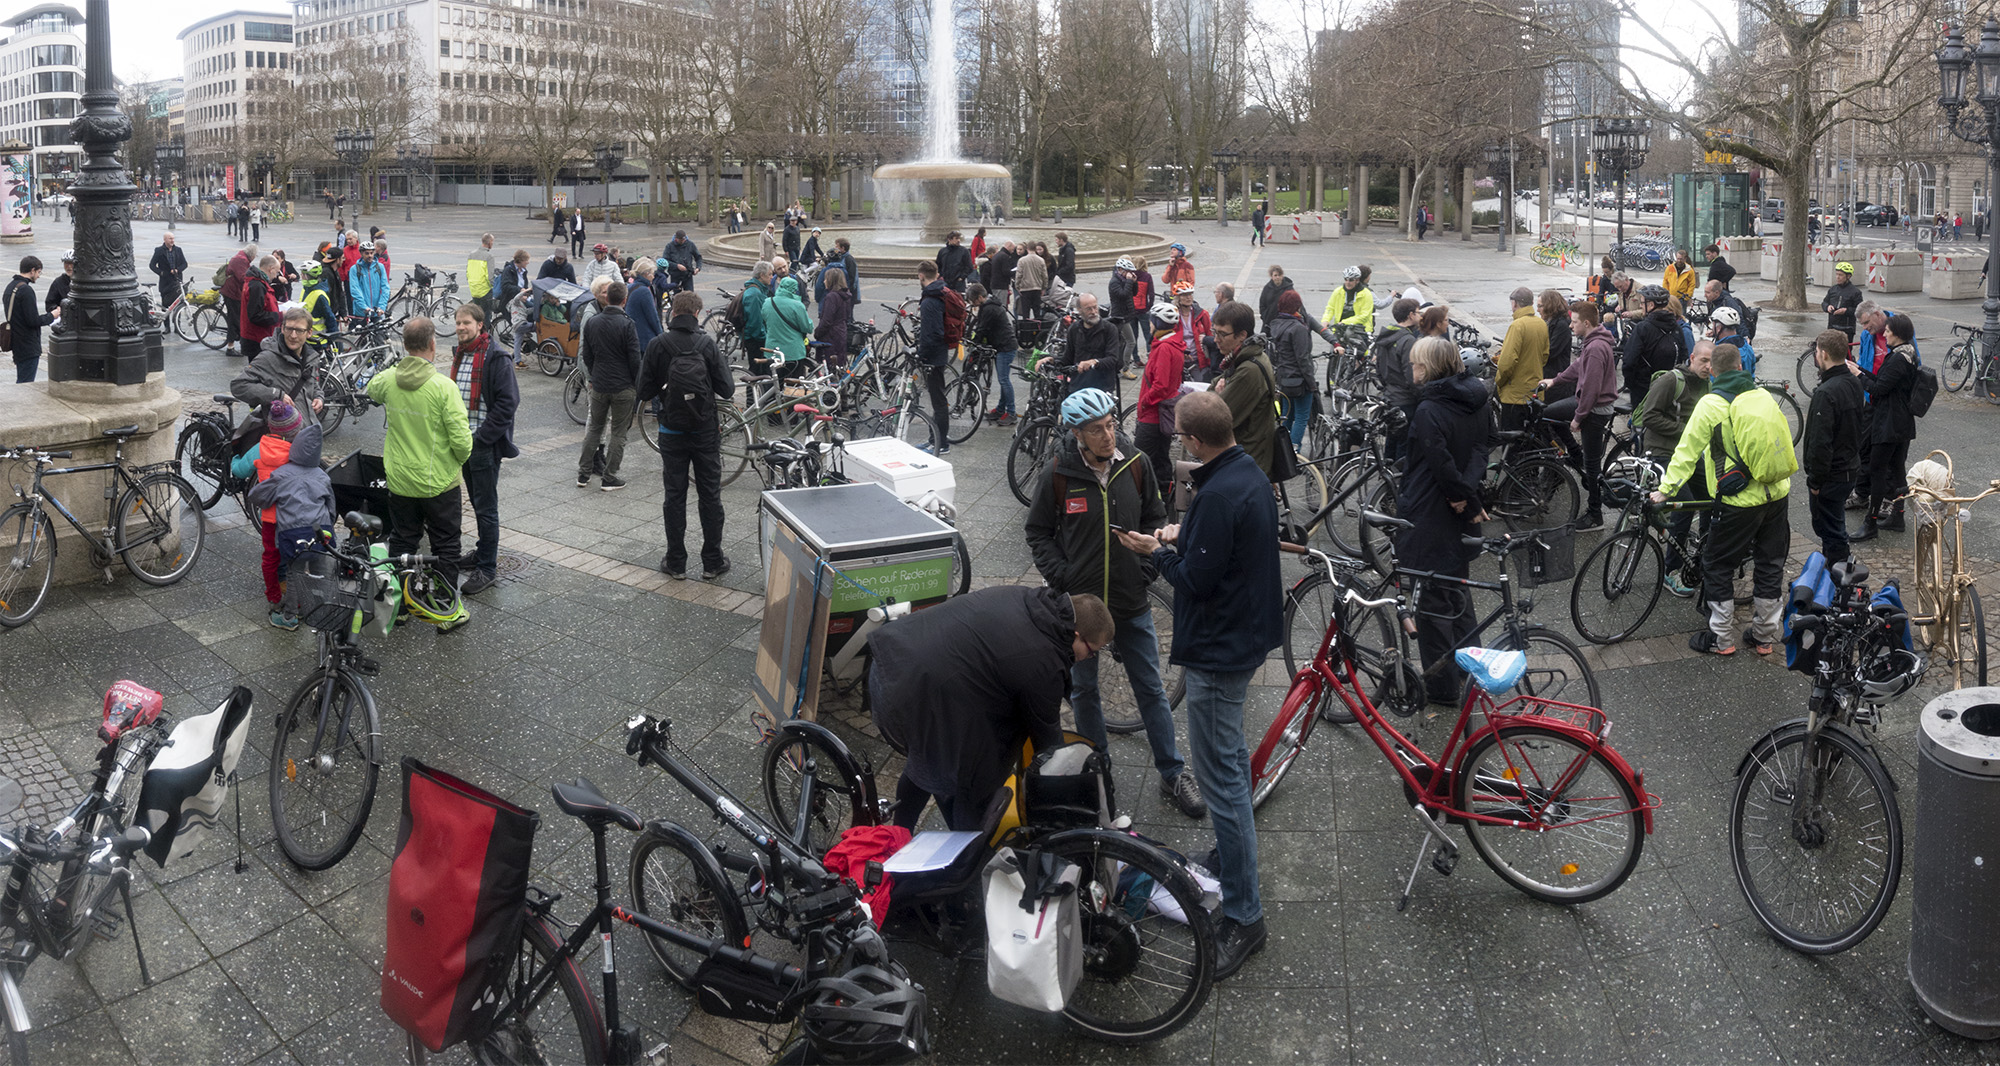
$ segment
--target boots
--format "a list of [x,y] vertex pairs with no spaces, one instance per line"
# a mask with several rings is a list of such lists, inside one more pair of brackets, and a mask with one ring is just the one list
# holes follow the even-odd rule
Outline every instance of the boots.
[[1880,522],[1880,528],[1885,531],[1898,532],[1904,532],[1906,528],[1904,516],[1905,498],[1899,496],[1893,503],[1891,512]]
[[1880,521],[1879,517],[1880,507],[1880,501],[1871,500],[1864,519],[1864,528],[1859,531],[1849,530],[1848,537],[1850,544],[1860,543],[1873,540],[1879,535]]

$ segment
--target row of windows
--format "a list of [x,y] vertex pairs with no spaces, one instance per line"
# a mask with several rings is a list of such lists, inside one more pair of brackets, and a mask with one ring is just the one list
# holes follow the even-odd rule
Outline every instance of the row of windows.
[[204,123],[225,121],[235,118],[239,113],[238,105],[232,102],[188,109],[185,115],[186,121],[190,123],[200,122]]
[[232,94],[238,91],[238,82],[232,78],[198,85],[188,90],[186,94],[189,98],[199,99]]
[[289,53],[265,51],[245,51],[244,56],[244,67],[284,69],[289,69]]
[[194,63],[191,73],[196,76],[211,74],[237,68],[237,60],[236,53],[232,51],[208,57]]
[[69,72],[38,72],[31,76],[15,77],[0,84],[0,99],[17,99],[31,95],[73,93],[79,92],[79,75]]
[[0,129],[0,139],[16,138],[32,146],[74,148],[74,143],[70,138],[67,124],[29,127],[20,127]]
[[318,44],[364,33],[382,32],[407,25],[407,12],[398,11],[348,20],[301,31],[297,42],[302,45]]
[[78,110],[78,100],[74,98],[48,98],[0,107],[0,123],[11,124],[20,124],[38,120],[67,119],[74,118]]
[[39,45],[17,51],[0,60],[0,74],[12,73],[36,67],[57,66],[80,66],[80,56],[78,48],[72,45],[60,44],[56,45]]
[[[370,49],[371,58],[384,60],[395,59],[400,60],[407,59],[408,47],[406,43],[372,45]],[[329,69],[334,57],[329,55],[301,55],[301,63],[295,66],[303,73],[324,73]]]
[[189,54],[212,49],[237,40],[236,25],[232,23],[212,28],[187,39],[185,47]]
[[244,36],[246,40],[257,41],[281,42],[290,43],[293,39],[293,28],[290,24],[248,21],[244,23]]

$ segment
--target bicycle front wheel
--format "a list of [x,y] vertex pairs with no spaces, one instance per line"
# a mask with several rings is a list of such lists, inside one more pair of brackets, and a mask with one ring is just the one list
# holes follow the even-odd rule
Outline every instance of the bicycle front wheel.
[[1948,392],[1958,392],[1970,381],[1978,361],[1978,354],[1972,341],[1966,340],[1953,345],[1944,356],[1939,372],[1941,382]]
[[13,628],[26,624],[41,608],[52,584],[56,547],[53,525],[45,512],[24,503],[12,506],[0,515],[0,574],[0,627]]
[[1037,422],[1023,427],[1012,440],[1007,461],[1007,476],[1010,489],[1023,506],[1032,505],[1032,495],[1039,482],[1041,472],[1050,461],[1054,449],[1050,443],[1054,427]]
[[754,416],[747,417],[732,399],[724,407],[719,426],[721,485],[729,486],[749,467],[752,452],[750,446],[758,441]]
[[360,680],[344,671],[320,669],[299,687],[278,719],[269,770],[269,800],[277,841],[287,859],[304,870],[324,870],[341,861],[355,845],[366,823],[375,797],[379,768],[375,747],[380,727],[372,694]]
[[539,343],[535,350],[539,368],[544,375],[553,377],[561,374],[565,366],[569,365],[571,361],[558,341],[552,338]]
[[1771,384],[1762,386],[1773,398],[1784,415],[1795,447],[1803,443],[1804,413],[1798,402],[1783,385]]
[[950,425],[949,440],[953,445],[965,443],[977,431],[984,420],[986,393],[976,376],[954,370],[951,379],[946,383],[945,392]]
[[[876,812],[869,809],[869,789],[859,765],[809,731],[786,731],[766,742],[762,777],[765,797],[775,823],[799,847],[817,856],[838,842],[844,831],[854,825],[876,825]],[[813,796],[801,824],[800,808],[808,777],[813,785]]]
[[221,307],[212,306],[198,309],[194,315],[192,327],[198,337],[201,344],[211,349],[220,350],[227,344],[228,328],[224,313]]
[[1954,670],[1955,687],[1987,685],[1987,646],[1981,601],[1974,586],[1969,582],[1960,586],[1956,593],[1954,632],[1945,635],[1945,643],[1940,644]]
[[1044,852],[1076,864],[1083,871],[1077,893],[1083,960],[1082,975],[1062,1013],[1078,1029],[1107,1042],[1134,1045],[1158,1040],[1178,1030],[1197,1015],[1212,990],[1215,949],[1213,929],[1198,886],[1188,872],[1158,849],[1123,833],[1092,829],[1056,835],[1041,846]]
[[1643,801],[1631,779],[1617,771],[1602,751],[1575,737],[1541,724],[1503,724],[1472,743],[1456,774],[1456,805],[1465,812],[1510,820],[1506,825],[1466,819],[1466,834],[1484,861],[1504,880],[1532,898],[1570,905],[1597,899],[1613,891],[1631,875],[1641,856],[1645,835]]
[[[1322,702],[1338,702],[1338,696],[1328,691],[1322,678],[1315,673],[1294,679],[1277,713],[1264,730],[1256,747],[1251,753],[1250,766],[1253,810],[1267,800],[1298,760],[1321,714]],[[1246,713],[1245,734],[1249,734],[1254,717]]]
[[176,475],[162,473],[146,477],[121,497],[112,532],[113,548],[128,569],[144,583],[159,586],[171,584],[185,577],[199,560],[205,533],[205,513],[193,487]]
[[[499,991],[503,1012],[487,1031],[469,1039],[466,1044],[475,1063],[542,1066],[576,1063],[598,1066],[607,1062],[607,1038],[599,1006],[590,992],[576,959],[563,955],[563,945],[543,919],[532,912],[525,916],[520,947]],[[560,990],[561,1002],[551,1002],[551,994]],[[567,1008],[567,1019],[558,1009]]]
[[1815,360],[1815,346],[1809,345],[1798,357],[1795,364],[1795,379],[1800,388],[1810,394],[1818,385],[1819,373]]
[[1566,463],[1552,458],[1537,456],[1514,462],[1503,470],[1495,502],[1490,509],[1512,531],[1545,529],[1574,522],[1580,510],[1581,494],[1577,477]]
[[1570,614],[1579,634],[1596,644],[1613,644],[1632,636],[1649,618],[1663,589],[1663,555],[1647,529],[1632,529],[1605,539],[1587,558],[1571,587]]
[[[665,925],[697,937],[716,940],[732,946],[743,944],[748,933],[745,915],[726,879],[717,873],[715,859],[677,825],[665,830],[650,825],[634,843],[629,866],[629,884],[635,911]],[[648,933],[645,937],[649,950],[681,987],[692,990],[696,971],[704,959],[702,953],[691,951]]]
[[[1124,663],[1105,653],[1099,660],[1099,700],[1107,733],[1126,735],[1141,732],[1145,725],[1137,691],[1133,688]],[[1155,581],[1147,588],[1150,613],[1160,650],[1171,648],[1173,635],[1172,598],[1167,582]],[[1155,656],[1158,679],[1163,696],[1170,708],[1177,701],[1176,692],[1184,696],[1185,686],[1181,668],[1170,663],[1163,652]]]
[[565,379],[563,385],[562,403],[566,415],[577,425],[587,425],[590,406],[590,397],[587,376],[579,365]]
[[1729,812],[1730,858],[1739,886],[1757,919],[1780,943],[1805,954],[1831,954],[1847,950],[1864,940],[1884,918],[1897,890],[1902,860],[1902,822],[1889,777],[1872,751],[1845,732],[1828,728],[1813,743],[1801,724],[1766,735],[1753,746],[1736,781]]

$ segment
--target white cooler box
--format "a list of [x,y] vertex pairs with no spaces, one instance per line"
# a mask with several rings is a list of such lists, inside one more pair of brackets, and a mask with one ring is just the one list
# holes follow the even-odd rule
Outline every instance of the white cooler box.
[[954,506],[955,481],[951,463],[894,437],[879,437],[849,442],[845,445],[844,473],[853,481],[870,481],[880,484],[904,502],[915,502],[932,492],[948,506]]

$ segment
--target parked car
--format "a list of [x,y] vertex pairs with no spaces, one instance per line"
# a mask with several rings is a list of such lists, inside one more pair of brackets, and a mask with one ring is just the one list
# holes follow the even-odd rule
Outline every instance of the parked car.
[[1863,207],[1856,213],[1855,219],[1857,226],[1887,226],[1895,224],[1893,209],[1886,205],[1870,204]]

